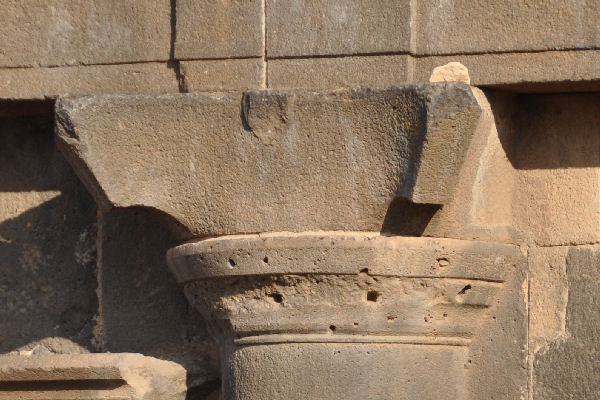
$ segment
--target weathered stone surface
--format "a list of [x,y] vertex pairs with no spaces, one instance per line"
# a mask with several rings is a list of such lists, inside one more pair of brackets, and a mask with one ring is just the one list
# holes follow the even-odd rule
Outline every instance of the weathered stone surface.
[[[211,323],[221,344],[225,398],[286,399],[295,390],[307,398],[338,398],[343,391],[345,398],[382,398],[467,399],[479,387],[469,382],[496,383],[490,394],[501,387],[510,395],[522,393],[526,387],[526,351],[526,297],[521,292],[525,269],[524,257],[518,247],[491,243],[428,238],[388,237],[375,233],[308,232],[296,234],[277,233],[214,238],[181,245],[169,251],[169,265],[184,287],[191,304],[198,308]],[[438,387],[422,388],[423,376],[439,378],[447,387],[441,393]],[[498,362],[501,351],[505,369],[499,372],[489,368]],[[293,380],[294,386],[273,385],[285,376]],[[382,384],[382,380],[403,382],[402,386]],[[478,336],[483,327],[485,337]],[[311,366],[303,370],[299,365]]]
[[267,38],[267,57],[272,58],[294,56],[329,55],[343,55],[390,52],[407,52],[410,48],[410,0],[383,0],[379,1],[359,0],[266,0]]
[[570,247],[555,246],[551,247],[531,247],[528,252],[529,290],[529,351],[531,358],[541,349],[552,342],[557,341],[566,337],[566,312],[568,300],[568,291],[566,271],[566,258]]
[[600,74],[597,66],[600,61],[600,51],[594,50],[579,50],[577,51],[560,51],[528,52],[440,56],[422,57],[414,58],[414,74],[410,81],[422,82],[427,80],[431,72],[436,66],[449,62],[455,61],[463,64],[468,68],[472,86],[488,86],[499,87],[506,90],[524,92],[557,92],[580,91],[600,91]]
[[600,273],[600,250],[598,246],[569,247],[566,259],[566,276],[568,291],[568,301],[566,309],[566,332],[538,351],[533,362],[533,400],[581,399],[594,399],[600,397],[600,377],[597,366],[599,356],[598,339],[600,332],[600,320],[598,312]]
[[444,65],[434,68],[428,82],[463,82],[470,85],[470,79],[468,70],[463,64],[456,62],[451,62]]
[[[92,332],[98,307],[96,292],[96,247],[96,206],[61,155],[54,147],[52,120],[44,117],[24,116],[14,120],[4,119],[0,121],[0,338],[0,354],[14,350],[32,351],[37,347],[39,351],[58,352],[79,352],[94,349]],[[0,114],[9,115],[19,111],[0,103]],[[30,103],[26,108],[34,108]]]
[[175,47],[175,57],[181,59],[248,57],[262,56],[264,52],[264,0],[230,0],[226,1],[216,0],[201,1],[193,0],[177,0],[177,31]]
[[453,189],[454,180],[480,116],[480,110],[468,86],[454,83],[412,86],[375,90],[352,90],[328,93],[263,91],[229,95],[123,96],[64,98],[57,103],[58,142],[98,201],[105,206],[127,206],[142,205],[163,211],[185,226],[194,236],[270,231],[337,230],[381,230],[391,201],[398,197],[406,197],[414,202],[442,204]]
[[416,6],[414,39],[416,43],[416,53],[420,55],[442,54],[487,53],[497,52],[587,48],[596,48],[600,40],[600,8],[592,2],[581,3],[577,1],[549,0],[524,2],[517,0],[494,2],[487,0],[437,0],[433,1],[417,1]]
[[179,92],[178,81],[175,71],[165,63],[141,63],[136,64],[101,65],[83,66],[71,66],[51,68],[20,68],[0,69],[0,98],[11,99],[41,99],[67,93],[92,94],[141,93],[154,94],[175,93]]
[[262,58],[249,58],[247,59],[209,60],[183,61],[180,64],[186,90],[190,92],[203,91],[238,91],[242,90],[263,88],[265,86],[266,72],[265,70],[266,66]]
[[379,87],[402,84],[410,80],[408,75],[410,56],[406,55],[393,55],[391,56],[362,56],[323,58],[305,58],[275,59],[268,61],[268,84],[269,88],[282,89],[302,88],[309,89],[333,89],[345,87],[358,87],[362,86]]
[[0,399],[54,399],[58,400],[75,399],[148,400],[173,400],[186,398],[186,371],[178,364],[136,354],[84,354],[78,355],[22,356],[0,356]]
[[169,0],[117,0],[97,2],[82,0],[71,1],[51,0],[8,0],[3,2],[3,9],[0,15],[0,40],[2,47],[0,54],[0,67],[36,66],[50,66],[147,61],[165,61],[169,59],[171,32],[171,9]]
[[216,345],[209,336],[202,318],[189,304],[166,264],[165,254],[168,249],[181,242],[181,237],[174,232],[170,232],[160,218],[149,211],[141,209],[115,209],[101,215],[99,219],[101,263],[100,282],[102,306],[101,322],[102,332],[101,350],[114,353],[123,352],[134,352],[177,362],[186,368],[188,385],[191,391],[211,385],[217,386],[220,375]]
[[[226,378],[234,382],[234,390],[226,388],[223,395],[228,399],[266,400],[303,399],[384,399],[407,400],[411,399],[436,400],[468,400],[464,387],[465,366],[467,362],[467,349],[459,346],[423,346],[338,343],[333,344],[315,343],[290,343],[265,346],[261,345],[242,347],[231,354]],[[293,382],[293,384],[272,384],[272,382]],[[307,367],[299,369],[299,364]],[[253,371],[261,373],[247,373]]]

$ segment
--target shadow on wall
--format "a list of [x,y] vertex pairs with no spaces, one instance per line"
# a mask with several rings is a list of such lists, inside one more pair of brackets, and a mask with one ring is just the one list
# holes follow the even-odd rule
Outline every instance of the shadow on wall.
[[166,250],[182,241],[181,234],[163,217],[149,210],[135,209],[116,209],[99,215],[95,203],[55,146],[53,136],[53,102],[13,102],[0,104],[0,312],[0,353],[30,349],[41,342],[46,349],[55,352],[84,352],[88,351],[135,352],[181,363],[188,371],[189,399],[202,398],[218,388],[220,376],[215,346],[209,339],[202,318],[191,308],[167,267],[165,257]]
[[[88,350],[93,350],[93,319],[97,311],[95,268],[96,206],[54,146],[51,102],[19,102],[0,105],[0,302],[0,352],[7,352],[47,337],[59,337],[66,338]],[[76,346],[56,351],[74,351]]]
[[504,110],[494,109],[494,113],[497,120],[511,119],[514,135],[500,135],[503,147],[513,167],[520,170],[582,168],[600,167],[600,93],[570,93],[568,94],[520,94],[516,96],[514,109],[508,116]]

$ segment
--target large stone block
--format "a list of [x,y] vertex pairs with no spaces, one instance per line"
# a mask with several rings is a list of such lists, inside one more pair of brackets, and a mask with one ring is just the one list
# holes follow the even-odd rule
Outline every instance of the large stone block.
[[565,261],[566,271],[566,302],[564,331],[547,342],[535,354],[533,365],[532,399],[537,400],[580,399],[597,399],[600,395],[600,376],[598,369],[600,324],[598,305],[600,301],[600,250],[597,246],[581,246],[568,248]]
[[[0,271],[0,353],[20,349],[27,352],[39,346],[54,352],[88,351],[94,349],[93,334],[98,306],[96,292],[96,205],[53,144],[52,116],[41,117],[24,116],[15,120],[3,119],[0,124]],[[0,103],[0,114],[15,114],[16,109]],[[27,103],[25,107],[31,111],[35,104]],[[53,337],[63,338],[56,341]]]
[[175,49],[175,58],[181,59],[223,58],[240,57],[255,57],[264,55],[264,11],[263,6],[264,0],[235,0],[231,1],[213,0],[177,0],[176,8],[177,26]]
[[116,63],[146,61],[165,61],[169,59],[171,36],[171,9],[169,0],[114,0],[95,2],[84,0],[67,1],[57,0],[7,0],[2,3],[3,10],[0,14],[0,40],[2,47],[0,54],[0,66],[5,67],[30,66],[49,66]]
[[382,0],[378,1],[360,0],[266,0],[267,35],[266,40],[268,58],[296,56],[329,55],[344,55],[389,52],[408,52],[410,48],[410,0]]
[[515,148],[507,154],[517,170],[514,195],[513,216],[516,228],[523,232],[528,240],[539,245],[563,245],[596,243],[600,238],[600,137],[597,130],[600,125],[600,96],[596,94],[528,95],[519,97],[517,113],[514,118],[518,134],[515,138]]
[[593,2],[585,2],[557,0],[543,0],[523,2],[518,0],[502,1],[478,0],[437,0],[433,1],[416,1],[416,7],[414,39],[416,43],[416,53],[420,55],[439,55],[520,51],[534,51],[559,49],[596,48],[600,40],[600,8]]
[[409,71],[410,55],[392,55],[390,56],[366,56],[322,58],[302,58],[274,59],[268,61],[268,88],[283,89],[303,88],[308,89],[334,89],[346,87],[381,87],[401,84],[409,81]]
[[263,91],[240,94],[203,94],[164,96],[122,96],[63,98],[57,104],[58,142],[100,203],[106,206],[125,206],[141,205],[158,209],[176,219],[195,236],[270,231],[341,230],[380,230],[384,224],[390,203],[399,196],[418,203],[443,204],[448,197],[479,119],[481,111],[469,87],[463,84],[433,84],[374,90],[367,89],[320,93]]
[[55,97],[60,94],[68,93],[77,94],[95,94],[140,93],[153,94],[176,93],[180,91],[176,72],[165,63],[151,63],[105,65],[71,66],[48,68],[16,68],[0,69],[0,98],[15,99],[43,99],[47,97]]
[[181,71],[184,81],[185,89],[190,92],[205,91],[234,91],[263,88],[265,86],[266,72],[266,64],[262,58],[248,58],[244,59],[212,60],[180,61]]
[[14,356],[0,356],[0,398],[30,400],[38,399],[55,400],[85,399],[102,400],[186,400],[186,370],[178,364],[136,354],[83,354],[78,355]]

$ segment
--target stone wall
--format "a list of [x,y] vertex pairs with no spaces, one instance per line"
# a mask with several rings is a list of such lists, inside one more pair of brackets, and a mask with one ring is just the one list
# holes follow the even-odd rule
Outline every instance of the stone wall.
[[[218,346],[200,313],[193,308],[167,264],[166,251],[196,235],[177,224],[151,200],[128,199],[127,208],[100,207],[97,192],[88,193],[90,172],[80,166],[73,169],[55,145],[55,98],[69,94],[144,94],[156,101],[154,114],[144,115],[136,98],[129,105],[138,138],[149,132],[167,132],[160,140],[175,140],[162,126],[177,126],[186,131],[222,122],[214,116],[200,119],[161,95],[200,92],[231,92],[229,109],[266,133],[274,125],[280,134],[294,118],[315,131],[340,132],[326,106],[323,118],[310,124],[310,115],[322,112],[311,106],[290,114],[285,94],[273,101],[268,97],[243,97],[239,92],[251,89],[312,90],[329,93],[350,87],[381,87],[428,81],[434,68],[455,60],[467,66],[472,87],[483,111],[471,140],[465,148],[446,202],[399,198],[386,205],[385,220],[373,230],[388,235],[422,236],[517,247],[525,260],[494,302],[477,335],[497,339],[473,343],[465,369],[472,368],[466,386],[473,399],[592,399],[600,397],[600,376],[595,367],[599,323],[595,317],[600,281],[600,95],[600,6],[596,1],[388,0],[107,0],[5,0],[0,19],[0,352],[23,358],[33,354],[138,353],[183,365],[189,399],[217,396],[221,373],[239,375],[238,366],[221,366]],[[10,367],[32,368],[15,360],[0,363],[0,398],[11,398]],[[133,153],[114,143],[111,165],[130,160]],[[375,112],[350,114],[354,127],[382,110],[378,105]],[[254,234],[237,224],[225,233]],[[106,364],[81,357],[82,362],[101,369]],[[113,125],[106,124],[89,135],[110,132]],[[351,227],[363,220],[346,212]],[[328,192],[315,189],[309,204]],[[421,397],[435,399],[436,390],[424,391]],[[329,217],[327,229],[334,229],[339,219]],[[158,156],[150,160],[160,166],[170,165]],[[101,127],[108,119],[92,114]],[[107,380],[130,381],[118,374]],[[178,182],[190,186],[190,175]],[[399,368],[392,357],[388,368]],[[224,220],[236,211],[223,212]],[[492,354],[488,361],[477,354]]]
[[62,0],[6,0],[0,20],[0,37],[4,46],[0,56],[0,98],[15,99],[41,98],[66,93],[165,93],[201,91],[240,90],[251,88],[330,88],[358,86],[383,86],[405,82],[426,81],[432,69],[449,61],[459,61],[469,68],[473,85],[481,86],[514,86],[520,90],[557,91],[565,87],[589,90],[599,79],[597,50],[600,39],[599,12],[594,2],[534,1],[523,2],[512,0],[499,3],[486,0],[421,1],[417,0],[382,1],[356,0],[313,1],[301,0],[242,0],[201,2],[192,0],[114,0],[98,3],[81,0],[66,2]]

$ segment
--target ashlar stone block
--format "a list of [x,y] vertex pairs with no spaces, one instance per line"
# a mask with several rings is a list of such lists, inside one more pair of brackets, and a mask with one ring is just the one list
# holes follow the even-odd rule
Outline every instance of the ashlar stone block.
[[481,113],[470,87],[464,84],[448,83],[395,87],[388,89],[357,89],[320,93],[301,91],[253,91],[242,94],[196,94],[155,96],[97,96],[60,99],[57,104],[57,142],[98,201],[105,207],[141,205],[159,210],[171,216],[196,236],[273,231],[341,230],[380,230],[393,200],[401,196],[417,203],[443,204],[449,195]]

